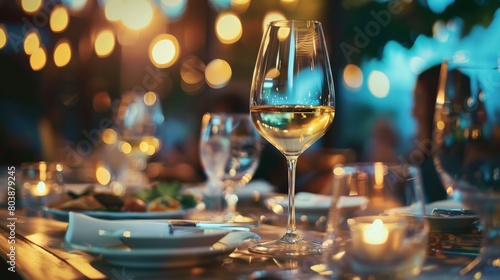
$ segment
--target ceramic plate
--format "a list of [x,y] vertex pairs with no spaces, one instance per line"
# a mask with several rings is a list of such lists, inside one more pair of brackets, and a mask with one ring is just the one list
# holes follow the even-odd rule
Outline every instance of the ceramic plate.
[[[180,211],[160,212],[120,212],[98,211],[80,211],[78,212],[92,217],[103,219],[111,220],[132,219],[169,219],[182,218],[186,214],[187,210],[178,210]],[[70,211],[48,208],[44,209],[45,214],[54,219],[65,222],[68,222],[69,213]]]
[[169,233],[159,235],[157,234],[130,234],[130,231],[120,231],[120,240],[131,248],[135,249],[158,248],[168,248],[173,249],[177,248],[206,247],[210,247],[230,232],[228,230],[206,229],[193,229],[184,227],[174,228],[174,230],[171,234]]
[[224,237],[212,246],[208,246],[170,249],[166,248],[160,249],[156,248],[132,249],[123,246],[119,247],[96,247],[79,244],[68,244],[69,247],[75,250],[80,250],[94,255],[101,256],[103,260],[113,265],[125,267],[138,268],[162,268],[191,266],[214,261],[230,254],[239,246],[248,240],[255,239],[259,240],[260,238],[257,234],[250,232],[231,232]]

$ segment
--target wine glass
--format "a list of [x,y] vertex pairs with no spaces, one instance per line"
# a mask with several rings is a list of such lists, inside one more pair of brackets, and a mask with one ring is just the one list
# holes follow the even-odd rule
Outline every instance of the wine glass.
[[339,164],[334,167],[331,191],[332,201],[329,212],[325,239],[323,243],[323,254],[325,263],[334,274],[333,279],[405,279],[418,276],[421,270],[426,256],[429,226],[425,216],[425,202],[419,169],[415,166],[377,162]]
[[320,253],[321,247],[319,243],[304,240],[297,231],[295,217],[295,177],[297,160],[300,154],[325,134],[334,118],[335,108],[334,85],[325,41],[321,23],[316,21],[282,20],[271,22],[268,26],[262,40],[254,71],[250,97],[250,108],[252,120],[256,128],[263,137],[274,146],[286,157],[288,168],[288,220],[286,232],[282,237],[276,240],[260,243],[249,248],[252,252],[281,255],[296,256]]
[[222,178],[224,190],[224,197],[226,202],[226,206],[222,214],[223,220],[227,222],[255,222],[252,218],[243,216],[237,212],[236,208],[238,197],[234,193],[235,189],[245,186],[252,178],[258,166],[262,147],[262,141],[260,135],[256,130],[248,113],[233,113],[226,114],[230,144],[230,152],[224,170],[224,174]]
[[[230,156],[230,125],[227,118],[224,114],[209,113],[205,113],[202,118],[201,130],[199,147],[200,151],[200,158],[203,168],[208,179],[207,184],[208,187],[206,195],[209,200],[206,202],[208,210],[220,211],[222,207],[221,204],[221,191],[223,187],[223,183],[222,179],[224,175],[225,166]],[[214,219],[214,217],[208,219]]]
[[500,268],[497,263],[500,258],[500,125],[500,75],[497,58],[479,61],[474,58],[446,60],[441,66],[440,83],[436,103],[433,135],[435,146],[434,161],[444,187],[451,198],[461,201],[468,208],[476,212],[480,217],[480,223],[484,227],[481,247],[478,257],[459,272],[466,279],[476,279],[476,275],[481,275],[481,279],[496,279],[500,273]]
[[114,130],[116,131],[119,150],[129,158],[131,163],[131,168],[129,174],[132,184],[142,185],[147,181],[146,177],[143,173],[147,165],[148,159],[159,151],[162,143],[159,137],[159,125],[163,122],[164,117],[158,97],[156,93],[151,91],[145,93],[128,91],[123,94],[117,109],[114,122]]

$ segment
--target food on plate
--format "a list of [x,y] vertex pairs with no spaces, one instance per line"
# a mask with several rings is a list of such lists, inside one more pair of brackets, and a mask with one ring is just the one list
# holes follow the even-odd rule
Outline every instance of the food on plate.
[[154,212],[161,211],[176,211],[181,209],[181,205],[179,201],[169,196],[163,196],[155,199],[148,203],[147,210],[150,211]]
[[80,194],[69,192],[59,201],[50,205],[49,208],[70,211],[105,211],[116,212],[120,211],[124,212],[169,211],[176,211],[193,208],[199,203],[196,197],[190,194],[181,193],[181,184],[178,182],[160,182],[154,184],[149,188],[143,190],[136,194],[130,194],[123,196],[119,196],[109,192],[97,191],[94,186],[89,186]]

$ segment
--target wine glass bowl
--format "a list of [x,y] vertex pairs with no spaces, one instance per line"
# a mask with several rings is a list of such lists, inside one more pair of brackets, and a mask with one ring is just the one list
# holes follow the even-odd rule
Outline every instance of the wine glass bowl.
[[[244,186],[252,179],[259,162],[262,145],[260,136],[254,127],[248,113],[205,113],[202,119],[202,125],[200,143],[200,154],[203,167],[208,178],[209,191],[218,199],[219,192],[223,190],[223,197],[226,201],[224,209],[212,220],[220,220],[226,222],[256,222],[249,218],[241,216],[236,210],[237,197],[234,193],[235,189]],[[214,208],[219,208],[216,204]]]
[[316,21],[307,21],[284,20],[271,22],[263,35],[254,71],[250,96],[250,111],[253,123],[260,134],[286,157],[288,166],[288,191],[289,205],[287,230],[283,236],[277,240],[257,244],[248,250],[258,253],[293,256],[319,253],[321,249],[319,244],[304,240],[297,232],[295,220],[295,173],[297,160],[300,154],[324,135],[334,119],[335,109],[335,102],[333,81],[328,54],[321,23]]
[[461,201],[465,206],[478,214],[483,231],[483,237],[479,256],[460,272],[465,279],[473,279],[478,272],[482,275],[482,279],[496,279],[500,272],[500,268],[494,263],[500,259],[500,202],[500,74],[496,59],[491,60],[491,66],[486,62],[480,63],[473,59],[466,61],[458,61],[454,60],[443,62],[441,69],[440,86],[438,92],[434,121],[434,138],[435,146],[434,161],[444,186],[451,198]]

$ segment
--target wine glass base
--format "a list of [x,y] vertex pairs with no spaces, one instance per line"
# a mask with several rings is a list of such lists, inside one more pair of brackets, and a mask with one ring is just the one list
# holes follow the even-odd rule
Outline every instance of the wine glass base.
[[286,242],[283,237],[276,240],[258,243],[248,248],[249,251],[255,253],[284,257],[285,256],[305,256],[310,255],[321,254],[321,250],[322,246],[320,242],[316,242],[304,240],[300,240],[295,242]]
[[495,255],[480,253],[480,255],[478,256],[470,263],[467,266],[460,270],[460,275],[459,279],[475,279],[488,280],[499,279],[500,271],[500,267],[498,263],[500,259],[500,255]]

